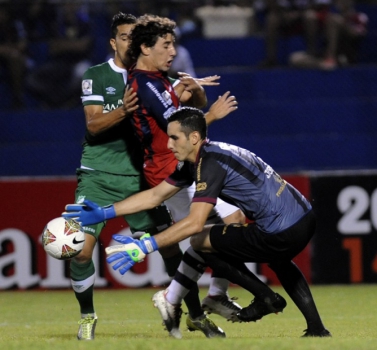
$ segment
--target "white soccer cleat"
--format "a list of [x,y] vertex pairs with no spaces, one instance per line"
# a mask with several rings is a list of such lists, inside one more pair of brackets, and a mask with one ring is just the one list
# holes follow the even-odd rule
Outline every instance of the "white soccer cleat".
[[78,340],[94,340],[95,335],[95,331],[97,320],[97,316],[94,317],[89,315],[84,318],[83,318],[78,322],[79,326],[77,337]]
[[181,305],[174,305],[170,303],[166,300],[166,294],[168,290],[163,290],[154,294],[152,298],[154,305],[159,311],[163,320],[163,322],[170,335],[175,338],[179,339],[183,338],[179,328],[180,320],[182,313]]
[[237,315],[237,313],[243,308],[235,302],[233,298],[230,298],[226,295],[219,295],[217,296],[209,296],[205,297],[202,301],[202,309],[208,313],[212,313],[217,314],[225,318],[229,321],[236,322],[241,322]]

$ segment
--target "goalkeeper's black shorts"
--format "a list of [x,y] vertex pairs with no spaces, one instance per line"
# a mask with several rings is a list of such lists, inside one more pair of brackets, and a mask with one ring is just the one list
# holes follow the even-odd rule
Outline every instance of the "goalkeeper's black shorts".
[[238,224],[226,225],[217,225],[213,226],[210,232],[210,239],[212,247],[219,253],[232,257],[244,262],[274,263],[275,262],[291,260],[304,249],[314,234],[316,225],[316,220],[313,211],[310,211],[298,222],[289,228],[281,232],[274,234],[268,234],[259,230],[257,226],[253,223],[242,225]]

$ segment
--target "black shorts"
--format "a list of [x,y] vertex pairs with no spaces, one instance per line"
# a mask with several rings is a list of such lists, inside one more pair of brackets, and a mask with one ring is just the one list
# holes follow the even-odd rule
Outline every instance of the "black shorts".
[[254,223],[243,225],[236,224],[228,225],[217,225],[213,226],[210,232],[210,241],[212,246],[218,253],[233,257],[245,262],[272,263],[282,261],[290,261],[304,249],[314,234],[316,225],[316,220],[313,211],[310,211],[298,222],[286,230],[276,234],[268,234],[260,231]]

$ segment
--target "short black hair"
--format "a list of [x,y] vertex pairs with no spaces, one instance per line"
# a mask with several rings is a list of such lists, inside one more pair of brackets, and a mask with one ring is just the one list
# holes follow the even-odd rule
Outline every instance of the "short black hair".
[[127,24],[134,24],[137,22],[137,18],[133,15],[131,14],[127,14],[120,12],[119,13],[113,16],[111,26],[111,36],[113,39],[115,38],[118,31],[117,27],[120,25]]
[[199,109],[192,107],[182,107],[171,114],[167,120],[168,124],[169,123],[176,121],[181,124],[181,130],[186,136],[188,138],[190,134],[195,131],[199,132],[200,135],[203,140],[207,137],[207,126],[204,113]]
[[147,14],[144,15],[139,17],[135,26],[130,35],[131,42],[129,48],[128,52],[132,59],[137,60],[141,53],[141,45],[145,45],[148,47],[153,47],[156,43],[159,37],[166,37],[167,34],[172,34],[175,39],[175,34],[176,22],[165,17],[160,17],[155,15]]

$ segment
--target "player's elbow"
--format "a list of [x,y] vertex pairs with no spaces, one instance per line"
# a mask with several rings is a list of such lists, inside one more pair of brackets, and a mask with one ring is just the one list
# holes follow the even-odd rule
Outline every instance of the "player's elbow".
[[196,108],[201,109],[205,109],[203,108],[207,107],[207,101],[206,101],[202,103],[197,106],[195,106]]
[[194,222],[193,224],[192,222],[191,229],[192,233],[193,231],[193,235],[197,234],[202,232],[204,227],[204,224],[198,222]]
[[202,95],[204,96],[200,96],[200,97],[195,99],[194,107],[199,108],[197,109],[202,109],[206,107],[208,103],[208,101],[206,95]]
[[94,137],[101,133],[101,130],[98,129],[98,127],[95,127],[94,124],[89,122],[88,124],[87,122],[87,131],[89,134],[89,135]]

